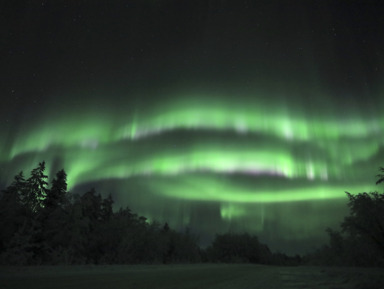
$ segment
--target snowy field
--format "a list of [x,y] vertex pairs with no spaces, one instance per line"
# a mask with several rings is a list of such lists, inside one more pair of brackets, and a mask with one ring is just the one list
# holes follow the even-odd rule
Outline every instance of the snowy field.
[[54,288],[58,289],[67,288],[118,289],[122,288],[149,289],[157,288],[166,289],[202,288],[217,289],[235,288],[248,289],[254,288],[261,289],[284,289],[288,288],[335,289],[349,288],[370,289],[384,288],[384,269],[352,268],[308,267],[284,267],[253,265],[233,265],[201,264],[199,265],[178,265],[100,266],[68,266],[14,267],[0,267],[0,289],[7,289],[26,288],[31,289]]

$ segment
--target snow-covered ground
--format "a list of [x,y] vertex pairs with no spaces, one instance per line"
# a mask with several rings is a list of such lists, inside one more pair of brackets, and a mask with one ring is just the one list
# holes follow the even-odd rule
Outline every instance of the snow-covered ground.
[[0,289],[7,289],[26,288],[30,289],[45,288],[55,288],[59,289],[68,288],[89,288],[96,289],[100,288],[117,289],[123,288],[150,289],[156,288],[179,289],[191,288],[228,289],[236,288],[243,289],[251,288],[264,289],[296,289],[300,288],[321,289],[343,289],[348,288],[369,289],[384,288],[384,269],[354,268],[308,267],[284,267],[253,265],[199,264],[201,265],[168,265],[108,266],[61,266],[21,267],[0,267]]

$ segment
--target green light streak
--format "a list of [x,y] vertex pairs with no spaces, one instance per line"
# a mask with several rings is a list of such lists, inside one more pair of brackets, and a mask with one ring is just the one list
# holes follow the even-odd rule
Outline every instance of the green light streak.
[[31,152],[42,152],[46,151],[51,147],[58,146],[66,148],[74,147],[96,149],[100,144],[114,141],[113,135],[111,133],[113,130],[110,122],[98,117],[81,117],[77,116],[60,120],[53,120],[49,122],[44,122],[35,129],[30,130],[26,130],[24,134],[15,141],[10,154],[10,158],[13,158],[21,154]]
[[[56,116],[47,121],[43,119],[39,124],[32,126],[28,125],[23,129],[23,133],[15,140],[8,158],[11,159],[21,154],[29,152],[42,152],[53,146],[74,147],[82,147],[94,149],[103,144],[108,144],[127,139],[133,140],[147,136],[177,129],[193,130],[234,131],[240,134],[263,134],[275,137],[285,142],[290,141],[318,142],[324,148],[333,150],[335,155],[339,155],[335,142],[372,138],[377,138],[382,145],[383,139],[381,132],[384,125],[384,118],[366,119],[357,117],[353,119],[345,119],[327,115],[315,118],[301,113],[300,107],[293,111],[248,100],[245,104],[239,97],[239,102],[234,104],[232,100],[208,101],[202,96],[188,95],[177,101],[172,101],[140,115],[135,111],[132,116],[114,116],[113,112],[108,114],[94,113]],[[360,151],[368,149],[353,148],[355,142],[347,144],[351,155],[356,155],[357,150],[360,154],[363,159],[367,154]],[[377,142],[370,145],[377,147]]]
[[149,185],[153,191],[165,196],[172,198],[177,198],[187,200],[214,201],[238,203],[278,203],[304,201],[328,200],[345,198],[344,192],[348,187],[353,189],[350,191],[361,191],[371,187],[370,184],[349,186],[345,184],[338,185],[326,184],[308,184],[304,186],[288,188],[277,188],[272,184],[267,187],[257,187],[257,181],[251,186],[247,186],[242,183],[238,184],[234,184],[222,178],[197,177],[185,176],[183,177],[179,176],[174,178],[154,178]]
[[379,134],[380,130],[378,128],[384,126],[384,119],[365,120],[356,118],[347,120],[328,115],[315,119],[310,115],[305,115],[300,113],[300,109],[290,112],[283,108],[266,106],[255,101],[248,100],[246,103],[242,103],[239,97],[239,103],[235,103],[231,97],[226,98],[229,100],[211,101],[207,101],[205,97],[192,95],[181,99],[181,101],[162,106],[157,110],[147,116],[144,121],[138,124],[138,132],[137,137],[142,137],[149,134],[153,134],[176,129],[201,129],[224,130],[233,130],[239,133],[266,133],[287,140],[298,140],[302,141],[315,140],[331,140],[339,139],[343,137],[354,138],[363,138]]
[[[256,204],[300,202],[305,201],[335,200],[343,198],[345,189],[354,192],[366,190],[371,183],[366,178],[369,172],[359,175],[360,166],[375,158],[384,142],[382,131],[384,127],[384,118],[369,118],[357,115],[353,118],[336,116],[323,112],[312,114],[298,105],[279,105],[258,101],[253,97],[226,97],[197,94],[163,99],[163,102],[146,109],[136,108],[125,114],[114,114],[110,107],[105,113],[98,110],[83,113],[77,112],[59,115],[49,118],[43,117],[34,123],[24,124],[22,132],[14,140],[10,152],[1,156],[4,163],[14,163],[26,170],[31,169],[42,159],[49,165],[59,158],[68,175],[68,188],[72,189],[81,184],[104,180],[131,180],[142,177],[146,180],[142,187],[156,195],[175,200],[213,202],[221,202],[221,218],[226,220],[240,218],[249,213],[239,204],[248,203]],[[290,181],[285,188],[272,182],[260,185],[257,181],[266,178]],[[241,175],[256,180],[247,184],[232,181],[232,175]],[[9,182],[17,171],[5,176]],[[196,174],[205,174],[205,177],[196,177]],[[258,98],[268,99],[262,95]]]
[[224,219],[230,220],[234,218],[238,218],[243,217],[247,215],[247,213],[244,207],[234,204],[230,203],[228,204],[221,205],[220,210],[221,218]]
[[63,157],[68,166],[68,173],[70,181],[70,187],[80,181],[85,182],[99,179],[118,178],[126,178],[139,175],[179,175],[201,171],[226,174],[239,173],[251,175],[276,175],[292,179],[299,178],[328,180],[328,173],[334,178],[342,176],[342,172],[347,173],[344,168],[331,161],[327,162],[319,158],[312,160],[305,157],[295,157],[289,149],[269,147],[250,146],[246,149],[241,145],[236,148],[215,148],[215,144],[199,145],[183,151],[177,150],[173,151],[165,147],[158,147],[156,152],[147,151],[143,154],[138,153],[138,146],[131,142],[121,143],[122,147],[114,148],[109,147],[94,149],[80,149],[66,152]]

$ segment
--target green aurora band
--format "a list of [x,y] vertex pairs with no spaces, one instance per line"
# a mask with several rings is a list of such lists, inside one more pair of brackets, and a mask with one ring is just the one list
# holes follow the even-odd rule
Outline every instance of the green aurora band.
[[[277,107],[267,103],[257,103],[248,99],[240,100],[234,104],[232,98],[205,97],[194,95],[187,95],[144,109],[137,108],[124,114],[115,113],[107,106],[104,111],[90,109],[88,113],[70,113],[45,116],[22,127],[11,146],[2,148],[1,162],[11,169],[5,171],[5,180],[8,185],[18,170],[23,169],[27,172],[41,160],[46,160],[48,172],[63,167],[67,171],[69,190],[76,190],[80,186],[103,181],[108,182],[119,181],[120,194],[134,190],[142,196],[136,198],[120,196],[119,201],[123,201],[151,219],[165,220],[180,226],[191,225],[191,208],[184,203],[198,203],[217,204],[221,221],[241,229],[259,232],[265,231],[266,222],[276,219],[277,210],[285,211],[301,202],[314,209],[307,214],[317,214],[332,202],[340,205],[342,209],[328,217],[318,218],[312,216],[310,221],[301,213],[290,211],[288,222],[281,214],[279,222],[286,230],[286,238],[293,239],[299,235],[308,239],[316,229],[323,233],[325,228],[340,221],[345,211],[345,191],[356,192],[373,190],[375,169],[381,165],[378,155],[384,139],[381,133],[384,123],[384,117],[338,117],[328,112],[313,114],[298,106],[294,112],[283,106]],[[183,210],[167,209],[168,202],[176,202]],[[245,225],[236,222],[251,220],[258,220]],[[101,186],[103,193],[108,193],[111,188]],[[216,229],[222,232],[231,228],[223,226]],[[155,207],[154,202],[164,210],[148,209]],[[317,202],[324,205],[312,207]],[[53,167],[58,162],[61,167]]]
[[[234,131],[240,134],[250,133],[265,134],[287,141],[318,142],[318,145],[329,149],[331,153],[339,155],[338,149],[348,152],[343,156],[353,162],[351,154],[358,153],[359,158],[362,154],[364,158],[373,151],[361,152],[366,150],[354,146],[342,147],[338,146],[338,141],[345,139],[358,139],[376,138],[381,134],[381,129],[384,125],[384,117],[367,119],[357,117],[351,118],[340,117],[339,119],[328,115],[313,119],[309,115],[300,114],[300,110],[289,113],[285,109],[269,108],[258,103],[233,104],[230,100],[226,102],[219,101],[215,102],[193,95],[187,95],[185,101],[174,102],[158,107],[153,111],[146,112],[140,117],[136,111],[132,117],[125,118],[120,116],[111,117],[113,112],[106,115],[93,113],[82,115],[52,117],[53,121],[43,122],[38,129],[26,131],[26,136],[16,142],[10,153],[11,158],[26,152],[43,151],[53,145],[91,147],[127,139],[134,140],[179,129],[194,130]],[[332,142],[331,148],[327,148]]]

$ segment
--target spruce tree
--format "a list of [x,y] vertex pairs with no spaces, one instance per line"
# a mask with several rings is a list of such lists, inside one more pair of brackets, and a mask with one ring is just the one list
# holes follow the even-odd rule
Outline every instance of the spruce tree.
[[25,206],[33,213],[35,213],[44,207],[44,201],[47,195],[47,190],[46,186],[48,185],[47,180],[48,176],[44,174],[45,170],[45,163],[44,161],[40,163],[37,167],[31,171],[31,176],[27,179],[26,184],[26,189],[23,193],[22,201]]
[[0,199],[0,252],[6,249],[10,241],[19,228],[23,222],[22,205],[21,207],[20,198],[21,192],[25,191],[25,180],[22,172],[14,177],[14,180],[10,186],[3,190]]
[[47,194],[45,199],[44,200],[44,206],[46,209],[53,210],[59,207],[63,207],[67,202],[67,176],[66,172],[63,169],[57,172],[55,177],[52,181],[51,189],[47,190]]

